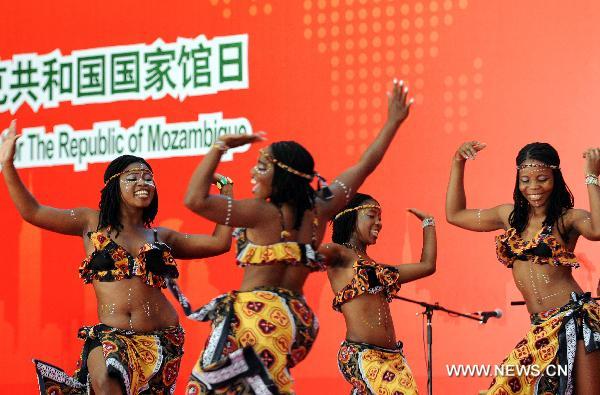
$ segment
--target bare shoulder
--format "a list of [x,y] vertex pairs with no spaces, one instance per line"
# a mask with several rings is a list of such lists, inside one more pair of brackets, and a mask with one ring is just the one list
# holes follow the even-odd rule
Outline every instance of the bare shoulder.
[[158,236],[158,240],[163,242],[167,244],[168,245],[172,244],[174,236],[180,232],[178,232],[169,228],[161,227],[156,227],[157,234]]
[[573,208],[567,210],[563,215],[563,217],[566,227],[571,228],[576,221],[583,220],[590,218],[591,215],[589,211],[582,209],[577,209]]
[[333,243],[326,243],[322,244],[319,248],[319,252],[323,253],[324,254],[335,254],[339,255],[341,253],[341,249],[344,248],[344,247],[336,243],[331,242]]
[[564,214],[565,221],[566,220],[574,220],[583,219],[588,217],[591,215],[589,211],[582,209],[581,209],[572,208],[567,210]]
[[345,269],[352,266],[353,262],[358,258],[354,251],[342,245],[335,243],[327,243],[329,244],[324,244],[319,248],[319,252],[325,257],[325,262],[329,269]]
[[279,217],[280,212],[276,205],[266,200],[258,198],[252,198],[240,201],[244,203],[244,209],[252,211],[260,214],[260,222],[271,222],[273,219],[273,217]]
[[510,227],[509,220],[510,214],[513,212],[514,208],[514,204],[503,204],[496,207],[497,211],[498,214],[502,222],[505,229]]
[[319,252],[325,259],[328,266],[335,266],[341,258],[341,249],[339,244],[333,243],[324,243],[319,248]]
[[99,210],[94,209],[86,207],[83,207],[71,210],[71,216],[80,216],[87,225],[87,229],[86,232],[97,229],[99,222],[99,214],[100,214]]

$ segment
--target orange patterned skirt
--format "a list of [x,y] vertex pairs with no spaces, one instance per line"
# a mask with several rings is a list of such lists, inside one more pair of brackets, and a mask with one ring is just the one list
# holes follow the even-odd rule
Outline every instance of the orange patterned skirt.
[[184,333],[182,326],[174,326],[147,333],[139,333],[129,330],[118,329],[103,324],[99,324],[94,326],[84,327],[79,330],[78,337],[85,341],[77,369],[73,376],[69,376],[61,369],[41,361],[34,360],[38,378],[40,394],[47,395],[87,394],[92,393],[86,360],[90,352],[97,347],[102,347],[103,353],[109,376],[116,378],[120,382],[124,394],[166,394],[174,392],[180,364],[183,353]]
[[345,379],[353,386],[352,395],[386,394],[393,395],[417,395],[418,391],[415,380],[403,354],[400,344],[396,349],[385,348],[369,344],[345,340],[341,345],[338,355],[338,366]]
[[521,340],[502,363],[502,374],[494,378],[488,391],[487,395],[509,395],[513,394],[540,395],[555,394],[566,395],[575,394],[574,381],[574,364],[577,345],[577,340],[583,340],[586,352],[600,352],[600,307],[591,297],[590,293],[582,294],[572,293],[570,301],[566,305],[543,312],[531,315],[532,326],[525,338]]
[[[305,358],[313,345],[318,332],[318,320],[302,296],[284,288],[274,287],[258,287],[250,291],[235,291],[219,296],[200,309],[193,312],[188,301],[179,289],[176,282],[171,282],[168,286],[179,300],[189,319],[212,322],[212,330],[205,347],[193,369],[185,393],[189,395],[204,394],[226,394],[267,393],[293,394],[293,379],[290,373],[290,369]],[[254,361],[259,361],[261,366],[256,367]]]

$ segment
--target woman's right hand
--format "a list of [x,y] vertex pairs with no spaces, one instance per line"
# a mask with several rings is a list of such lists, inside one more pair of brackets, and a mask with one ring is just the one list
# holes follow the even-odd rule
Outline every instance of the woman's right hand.
[[0,146],[0,162],[2,165],[13,162],[16,149],[16,140],[22,135],[17,135],[16,130],[16,120],[13,120],[10,125],[7,132],[3,134],[0,138],[1,145]]
[[433,218],[433,216],[432,215],[428,213],[415,208],[409,208],[408,211],[409,212],[416,216],[419,220],[423,220],[427,218]]
[[470,141],[464,143],[459,147],[455,153],[454,157],[456,161],[461,161],[469,159],[475,159],[478,152],[484,149],[488,145],[482,142],[474,141]]

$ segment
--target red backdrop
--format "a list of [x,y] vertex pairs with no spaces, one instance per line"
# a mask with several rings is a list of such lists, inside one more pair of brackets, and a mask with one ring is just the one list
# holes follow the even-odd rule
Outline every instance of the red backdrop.
[[[355,161],[386,118],[385,92],[393,77],[406,79],[417,102],[380,167],[362,189],[378,198],[384,208],[384,229],[372,255],[391,264],[417,260],[421,242],[419,223],[405,213],[408,206],[431,211],[438,219],[439,248],[438,269],[434,276],[404,286],[400,295],[442,304],[464,312],[502,308],[506,315],[485,325],[440,314],[434,316],[434,386],[440,394],[468,394],[487,387],[491,378],[448,378],[445,364],[491,364],[500,362],[529,327],[525,307],[510,307],[509,302],[520,298],[509,272],[495,260],[492,234],[467,233],[444,223],[444,197],[451,156],[461,141],[479,139],[489,146],[467,169],[468,199],[472,207],[485,207],[511,201],[514,178],[514,158],[519,148],[530,141],[548,141],[560,151],[564,175],[576,198],[576,207],[588,208],[581,152],[594,142],[600,117],[593,104],[600,100],[599,2],[581,1],[565,6],[565,1],[371,0],[237,1],[127,2],[110,0],[99,2],[12,2],[4,4],[0,52],[2,61],[23,53],[45,54],[59,48],[63,55],[81,49],[162,41],[173,42],[179,37],[248,35],[249,88],[191,97],[81,105],[62,103],[56,108],[34,111],[25,104],[14,114],[0,112],[0,126],[17,117],[21,127],[43,126],[48,130],[65,123],[79,130],[90,129],[93,122],[118,119],[127,128],[141,118],[165,116],[168,122],[190,122],[201,113],[223,112],[223,118],[247,117],[255,130],[267,130],[270,140],[295,139],[306,145],[316,158],[318,171],[330,178]],[[0,294],[0,385],[4,393],[35,393],[36,383],[32,358],[39,358],[72,371],[82,345],[75,337],[79,325],[96,323],[95,300],[91,287],[82,285],[76,270],[84,255],[81,240],[39,230],[23,222],[10,201],[4,182],[0,182],[2,288]],[[344,394],[350,389],[336,369],[336,352],[344,333],[341,316],[330,308],[332,296],[325,274],[315,274],[306,282],[306,297],[320,318],[321,330],[312,353],[293,372],[299,394],[319,393]],[[21,177],[42,203],[59,207],[97,206],[105,164],[91,164],[87,171],[75,172],[72,165],[20,170]],[[161,202],[156,224],[190,232],[210,232],[213,225],[187,211],[182,204],[186,183],[200,157],[153,159]],[[215,259],[181,262],[181,285],[196,306],[239,285],[241,275],[230,253]],[[422,393],[427,390],[420,308],[394,301],[392,308],[398,334]],[[208,333],[208,326],[181,318],[188,335],[177,393],[181,393],[186,379]],[[250,196],[249,170],[256,158],[255,148],[220,166],[220,171],[236,180],[236,196]],[[598,249],[581,240],[576,251],[585,264],[574,274],[584,289],[596,289]]]

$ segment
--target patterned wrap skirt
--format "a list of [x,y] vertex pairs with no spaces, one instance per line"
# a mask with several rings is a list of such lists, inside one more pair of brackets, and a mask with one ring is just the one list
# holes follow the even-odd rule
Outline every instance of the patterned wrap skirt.
[[532,325],[525,338],[521,340],[502,363],[502,374],[494,378],[488,391],[487,395],[503,395],[516,394],[539,395],[555,394],[566,395],[575,394],[574,375],[575,356],[577,348],[577,340],[583,340],[586,352],[599,352],[600,348],[600,307],[591,297],[590,293],[582,294],[571,293],[571,300],[564,306],[531,315]]
[[41,395],[86,394],[92,393],[87,361],[90,352],[97,347],[101,347],[109,376],[116,378],[122,386],[123,393],[127,395],[150,394],[173,394],[181,360],[183,353],[184,331],[181,326],[173,326],[147,333],[138,333],[134,331],[118,329],[102,324],[81,328],[78,333],[78,337],[85,341],[77,369],[73,376],[69,376],[61,369],[41,361],[34,360]]
[[415,380],[403,354],[401,341],[395,349],[385,348],[370,344],[344,340],[341,345],[338,355],[338,367],[345,379],[353,386],[352,395],[382,394],[395,395],[416,395],[418,392]]
[[319,329],[317,318],[306,302],[303,296],[286,289],[277,287],[258,287],[250,291],[234,291],[217,297],[198,310],[192,311],[188,301],[179,289],[176,282],[170,282],[169,287],[179,300],[189,319],[201,321],[212,321],[212,330],[202,353],[194,367],[185,394],[293,394],[293,380],[289,370],[304,359],[312,347]]

